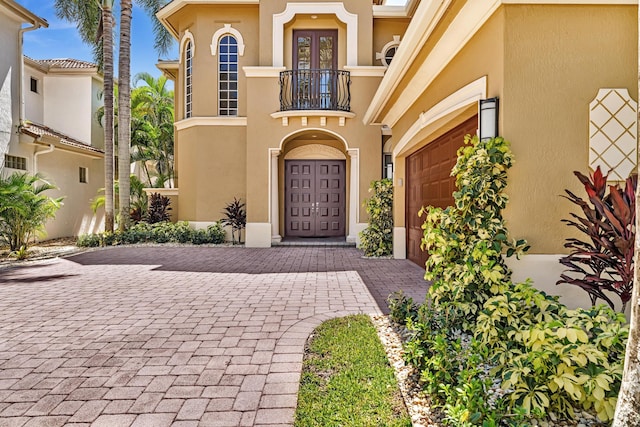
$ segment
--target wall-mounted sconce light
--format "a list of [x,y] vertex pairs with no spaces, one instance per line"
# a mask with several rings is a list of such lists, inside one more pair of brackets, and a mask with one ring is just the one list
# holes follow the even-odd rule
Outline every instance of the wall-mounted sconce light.
[[480,140],[487,140],[498,136],[498,122],[499,102],[499,98],[496,97],[492,98],[479,100],[479,136]]

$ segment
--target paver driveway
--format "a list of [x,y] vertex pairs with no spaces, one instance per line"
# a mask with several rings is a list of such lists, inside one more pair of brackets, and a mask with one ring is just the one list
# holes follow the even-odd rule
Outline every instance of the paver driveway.
[[374,313],[387,310],[383,299],[398,288],[421,300],[426,292],[421,269],[407,261],[362,259],[359,251],[351,248],[280,248],[262,249],[183,247],[138,247],[105,249],[24,267],[0,270],[0,426],[220,426],[289,425],[293,423],[304,345],[311,331],[324,320],[352,313]]

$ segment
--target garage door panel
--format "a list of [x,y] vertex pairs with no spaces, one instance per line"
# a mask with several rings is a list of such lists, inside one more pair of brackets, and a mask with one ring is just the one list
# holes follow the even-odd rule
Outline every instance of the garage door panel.
[[464,136],[468,134],[475,134],[477,129],[477,115],[454,129],[438,138],[407,158],[406,163],[407,167],[406,208],[407,242],[407,255],[409,259],[423,267],[428,256],[419,248],[423,234],[421,227],[425,217],[420,218],[417,214],[423,206],[432,206],[444,208],[453,204],[453,193],[455,189],[455,177],[450,177],[451,171],[457,160],[457,151],[464,143]]

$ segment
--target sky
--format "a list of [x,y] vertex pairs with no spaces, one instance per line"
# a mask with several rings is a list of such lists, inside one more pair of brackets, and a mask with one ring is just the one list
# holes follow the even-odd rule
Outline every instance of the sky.
[[[48,21],[49,27],[25,33],[24,38],[24,54],[34,59],[46,59],[67,58],[78,59],[93,62],[94,60],[91,48],[82,42],[73,23],[58,19],[55,15],[54,0],[15,0],[32,12]],[[132,22],[131,73],[132,77],[141,72],[147,72],[157,77],[162,74],[155,66],[159,57],[153,46],[154,41],[151,18],[138,6],[134,6]],[[163,59],[177,59],[177,46],[172,49]]]

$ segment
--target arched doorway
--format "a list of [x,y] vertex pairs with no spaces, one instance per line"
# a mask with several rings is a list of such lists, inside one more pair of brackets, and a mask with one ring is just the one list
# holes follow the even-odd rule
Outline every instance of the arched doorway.
[[308,129],[290,136],[282,143],[278,161],[279,177],[280,221],[283,238],[301,238],[346,237],[350,228],[350,198],[354,196],[350,191],[349,181],[352,176],[354,160],[357,164],[357,154],[347,150],[345,142],[334,134],[321,130]]

